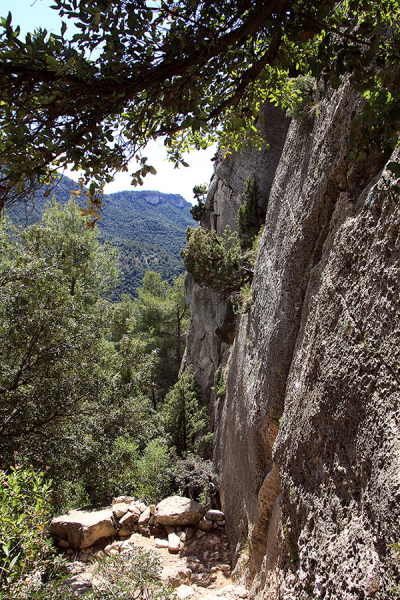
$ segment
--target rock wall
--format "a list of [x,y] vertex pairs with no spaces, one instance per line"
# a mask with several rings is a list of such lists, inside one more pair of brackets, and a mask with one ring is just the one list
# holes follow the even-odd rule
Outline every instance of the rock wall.
[[[392,586],[400,582],[388,545],[400,541],[400,433],[399,429],[400,201],[386,189],[382,177],[383,157],[372,157],[360,165],[348,160],[346,143],[350,122],[360,108],[360,98],[346,86],[325,99],[303,122],[292,122],[287,134],[281,117],[283,145],[271,174],[274,178],[266,205],[266,223],[259,250],[253,286],[254,303],[249,312],[238,319],[233,346],[223,348],[216,335],[217,311],[202,314],[208,349],[216,343],[209,374],[223,362],[227,384],[224,397],[214,400],[214,457],[221,481],[221,498],[231,541],[241,555],[235,571],[252,585],[252,595],[261,598],[324,598],[335,599],[388,598]],[[239,200],[225,192],[231,181],[223,169],[213,182],[214,197],[208,200],[208,226],[223,228],[222,215],[233,215]],[[209,292],[190,285],[193,315],[187,355],[202,377],[204,362],[196,362],[203,343],[195,343],[198,300]],[[203,390],[209,390],[211,374],[203,379]],[[212,209],[222,204],[216,219]],[[270,174],[262,185],[268,191]]]
[[[248,177],[257,174],[262,194],[261,207],[265,210],[277,166],[279,162],[290,122],[281,111],[270,104],[265,104],[262,109],[265,123],[261,130],[268,141],[269,147],[259,152],[244,152],[217,163],[214,174],[211,180],[207,197],[205,214],[201,224],[220,235],[228,224],[232,231],[236,230],[236,217]],[[203,393],[213,419],[214,411],[214,400],[212,389],[215,374],[218,368],[225,365],[229,355],[229,348],[233,342],[236,324],[236,318],[232,311],[231,306],[227,306],[218,299],[217,295],[206,288],[202,288],[194,284],[191,275],[186,275],[186,296],[191,309],[191,319],[183,365],[192,364],[196,371]]]

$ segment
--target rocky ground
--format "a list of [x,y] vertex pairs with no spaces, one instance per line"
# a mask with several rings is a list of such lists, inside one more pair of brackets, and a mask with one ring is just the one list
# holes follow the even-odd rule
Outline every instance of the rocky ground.
[[[70,559],[70,568],[71,576],[68,582],[76,596],[84,595],[93,585],[97,585],[96,574],[96,561],[105,554],[112,555],[128,553],[136,547],[157,553],[162,559],[161,580],[173,587],[178,599],[209,600],[223,598],[227,600],[235,600],[248,597],[248,591],[241,586],[235,586],[231,579],[231,558],[228,539],[225,534],[223,516],[219,511],[206,512],[204,507],[188,499],[174,497],[165,500],[157,506],[147,507],[130,499],[114,499],[111,509],[84,511],[73,511],[54,520],[51,527],[58,540],[58,545]],[[115,533],[107,537],[97,537],[110,526],[106,510],[113,513]],[[129,527],[134,531],[127,531],[126,526],[118,528],[115,518],[126,523],[130,515],[135,514],[138,506],[139,514],[137,519],[129,521]]]

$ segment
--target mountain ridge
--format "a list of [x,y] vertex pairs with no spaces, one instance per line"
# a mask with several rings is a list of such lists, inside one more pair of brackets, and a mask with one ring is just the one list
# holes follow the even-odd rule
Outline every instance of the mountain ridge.
[[[123,292],[134,296],[141,283],[146,270],[156,271],[171,284],[173,279],[185,271],[180,252],[186,242],[185,232],[188,225],[196,226],[190,213],[191,204],[179,194],[169,194],[157,191],[138,190],[125,190],[103,195],[103,203],[102,218],[98,225],[100,241],[109,243],[117,247],[120,253],[121,281],[113,297],[117,300]],[[32,204],[25,205],[21,203],[10,208],[7,213],[16,224],[25,227],[39,221],[45,206],[54,195],[61,204],[68,202],[72,191],[79,191],[79,184],[63,175],[56,187],[45,186],[36,193]],[[74,196],[79,205],[84,205],[85,195]],[[44,197],[50,187],[51,191],[49,197]]]

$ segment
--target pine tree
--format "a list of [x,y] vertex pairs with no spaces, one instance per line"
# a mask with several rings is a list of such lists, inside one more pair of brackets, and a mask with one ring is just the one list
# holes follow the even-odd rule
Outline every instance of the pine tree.
[[188,367],[184,372],[178,381],[166,396],[162,411],[163,420],[166,431],[171,436],[171,440],[179,456],[183,456],[188,452],[198,452],[201,445],[204,440],[202,434],[207,426],[208,420],[206,407],[200,408],[199,402],[201,391],[192,367]]

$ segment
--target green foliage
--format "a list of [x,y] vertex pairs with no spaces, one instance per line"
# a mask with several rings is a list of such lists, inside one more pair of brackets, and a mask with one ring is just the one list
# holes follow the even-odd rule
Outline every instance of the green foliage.
[[[185,243],[185,230],[193,221],[189,210],[190,204],[179,195],[154,192],[125,191],[103,196],[103,220],[98,223],[98,239],[104,245],[109,245],[118,249],[120,274],[119,280],[112,294],[112,300],[119,300],[124,292],[136,297],[136,289],[142,285],[145,272],[151,270],[159,273],[171,286],[174,279],[184,272],[184,266],[179,254]],[[49,186],[44,186],[35,193],[33,202],[23,206],[12,206],[7,213],[15,224],[25,227],[41,220],[46,201],[44,195],[50,190]],[[66,204],[70,197],[71,191],[78,191],[79,185],[64,176],[57,180],[57,185],[51,188],[61,204]],[[152,205],[152,201],[160,203]],[[78,196],[77,203],[81,202]]]
[[[132,297],[136,297],[138,288],[142,287],[145,273],[149,270],[159,273],[162,279],[173,285],[173,281],[180,275],[184,273],[185,269],[182,260],[177,256],[154,245],[113,235],[103,235],[100,231],[100,238],[105,240],[117,248],[120,258],[120,278],[111,298],[114,301],[119,300],[123,294],[128,294]],[[182,232],[178,232],[176,237],[182,238]],[[182,240],[181,245],[185,244]]]
[[172,485],[172,476],[171,472],[173,457],[165,440],[161,439],[155,439],[149,442],[142,455],[135,465],[137,469],[135,487],[135,495],[148,503],[156,504],[171,494],[173,490]]
[[6,593],[6,597],[20,598],[18,582],[24,581],[31,592],[35,582],[30,584],[29,579],[35,573],[39,575],[39,587],[41,583],[40,576],[46,575],[47,581],[60,578],[62,568],[62,561],[57,561],[54,550],[48,538],[47,526],[50,516],[50,506],[51,482],[46,481],[43,473],[35,472],[32,468],[22,469],[17,466],[8,472],[0,471],[0,588]]
[[157,425],[147,393],[151,396],[155,352],[146,348],[146,344],[130,335],[128,323],[133,311],[132,302],[127,298],[120,304],[111,305],[101,298],[115,280],[116,258],[115,252],[98,244],[95,231],[87,230],[75,204],[69,202],[63,209],[55,204],[48,207],[42,221],[20,232],[9,228],[3,221],[0,226],[0,308],[0,453],[4,464],[11,464],[16,450],[25,463],[46,465],[54,481],[53,499],[58,509],[76,506],[81,501],[109,501],[114,492],[124,492],[141,452],[156,434]]
[[312,108],[315,107],[318,101],[318,96],[319,90],[317,82],[311,75],[306,75],[304,76],[300,76],[293,80],[292,85],[293,94],[290,105],[287,110],[287,116],[295,119],[296,120],[300,120],[307,116]]
[[144,341],[148,352],[156,351],[153,374],[155,386],[154,395],[154,404],[163,399],[167,391],[176,381],[181,362],[190,313],[186,300],[184,286],[184,275],[179,276],[174,282],[173,286],[169,285],[167,281],[163,281],[158,273],[147,271],[143,280],[143,286],[137,290],[138,298],[134,300],[130,332],[134,336]]
[[188,367],[182,374],[178,381],[166,396],[162,409],[162,416],[164,425],[166,432],[170,435],[171,441],[179,456],[181,456],[188,452],[197,452],[202,445],[208,441],[208,437],[203,434],[208,423],[207,411],[206,407],[200,408],[200,403],[201,391],[192,367]]
[[220,366],[216,372],[214,378],[213,392],[217,398],[221,398],[225,393],[226,389],[226,381],[223,370]]
[[64,273],[60,266],[48,265],[45,257],[38,257],[18,240],[10,244],[3,244],[0,269],[0,408],[2,419],[0,449],[4,452],[9,442],[21,436],[42,435],[45,429],[50,430],[60,424],[64,416],[79,410],[82,399],[92,395],[97,396],[105,378],[100,368],[102,362],[109,359],[109,349],[101,337],[102,319],[106,316],[100,305],[88,314],[85,309],[87,296],[84,286],[76,285],[72,296],[70,273]]
[[218,477],[213,468],[213,464],[211,460],[206,460],[196,455],[190,453],[186,456],[178,460],[175,465],[173,472],[176,484],[178,485],[180,495],[198,500],[199,499],[204,504],[209,503],[211,495],[215,495],[218,489],[219,483]]
[[288,552],[288,556],[290,560],[294,564],[298,562],[299,558],[299,551],[298,544],[293,539],[292,529],[289,517],[282,525],[282,527],[284,538],[289,550]]
[[253,293],[251,285],[245,283],[240,289],[233,309],[235,314],[246,314],[250,309],[253,304]]
[[[398,543],[394,543],[389,546],[391,550],[392,554],[392,562],[396,568],[397,570],[397,575],[400,575],[400,544]],[[400,592],[400,585],[396,585],[391,588],[390,592],[391,594],[395,594]]]
[[187,244],[181,253],[186,269],[193,277],[195,283],[209,288],[216,292],[222,300],[230,299],[236,305],[235,312],[240,313],[247,312],[252,303],[251,283],[253,278],[253,271],[263,228],[262,222],[263,218],[260,207],[260,193],[257,176],[248,177],[243,195],[243,202],[239,209],[237,217],[238,232],[231,232],[230,227],[226,227],[220,238],[215,230],[209,231],[201,227],[194,229],[189,226],[186,232]]
[[201,221],[205,211],[205,201],[208,189],[206,184],[202,184],[194,186],[193,191],[194,197],[198,204],[191,207],[190,211],[195,221]]
[[260,207],[261,197],[259,186],[258,178],[255,174],[247,179],[246,183],[245,190],[242,196],[242,203],[238,210],[237,221],[238,231],[242,249],[247,249],[251,248],[263,222],[263,218]]
[[287,78],[300,75],[323,79],[337,90],[343,78],[350,77],[351,84],[367,98],[363,116],[354,126],[353,146],[360,157],[370,148],[386,152],[396,144],[399,121],[398,110],[400,87],[393,76],[399,63],[400,33],[398,0],[354,0],[336,4],[329,0],[284,2],[280,5],[238,0],[227,3],[181,1],[172,7],[164,1],[151,7],[122,0],[93,0],[89,4],[72,0],[55,0],[54,7],[66,21],[72,19],[79,30],[68,43],[65,22],[59,34],[38,30],[22,38],[19,28],[13,26],[11,13],[1,21],[0,46],[2,84],[0,90],[0,139],[1,188],[0,208],[29,196],[34,188],[50,177],[51,170],[72,163],[74,169],[82,167],[87,179],[111,181],[114,171],[126,170],[130,159],[136,155],[138,169],[132,173],[132,184],[141,184],[144,176],[155,171],[140,152],[150,140],[163,136],[169,157],[176,165],[185,165],[182,153],[191,147],[202,148],[218,140],[224,153],[261,146],[266,142],[257,124],[262,121],[259,105],[272,96],[277,102],[298,96]]
[[186,231],[187,243],[181,253],[186,269],[193,277],[194,281],[199,284],[211,288],[225,301],[232,293],[236,292],[246,283],[251,282],[253,274],[247,255],[242,255],[241,246],[238,233],[232,232],[227,225],[221,238],[215,232],[206,230],[201,227],[194,229],[190,227]]
[[222,300],[227,300],[232,294],[240,292],[236,299],[240,311],[245,306],[248,310],[251,300],[249,291],[253,275],[253,268],[260,238],[263,218],[261,213],[260,204],[261,196],[257,177],[254,175],[247,180],[245,190],[242,197],[243,201],[239,209],[237,217],[238,233],[231,231],[228,225],[220,238],[215,230],[209,231],[201,227],[194,229],[189,226],[186,232],[187,244],[181,253],[186,269],[193,277],[195,283],[208,287],[216,292]]
[[160,582],[161,567],[162,559],[158,554],[146,551],[141,548],[134,548],[129,551],[117,556],[106,556],[97,562],[95,572],[98,583],[94,584],[93,589],[85,597],[89,600],[119,600],[123,598],[133,598],[137,600],[166,600],[172,597],[172,589]]
[[105,299],[116,279],[117,257],[114,250],[98,243],[96,231],[85,227],[85,215],[80,216],[78,206],[72,200],[63,207],[53,202],[46,208],[41,221],[19,231],[4,221],[0,226],[0,403],[1,425],[0,450],[3,463],[11,465],[16,451],[23,464],[47,465],[47,475],[54,479],[53,499],[56,510],[61,511],[84,504],[108,503],[113,495],[132,493],[156,502],[171,491],[171,454],[166,442],[162,440],[163,430],[159,416],[153,409],[176,379],[181,359],[189,314],[184,292],[184,278],[180,277],[170,285],[155,272],[147,272],[135,301],[125,295],[120,302],[110,304]]
[[117,252],[113,247],[100,244],[97,238],[97,232],[87,228],[81,210],[72,198],[63,206],[56,202],[54,198],[52,203],[47,205],[43,213],[41,222],[33,225],[20,232],[20,237],[27,251],[43,260],[46,268],[55,267],[61,271],[73,297],[78,286],[86,301],[94,304],[100,296],[105,297],[116,286],[118,275],[118,257]]

